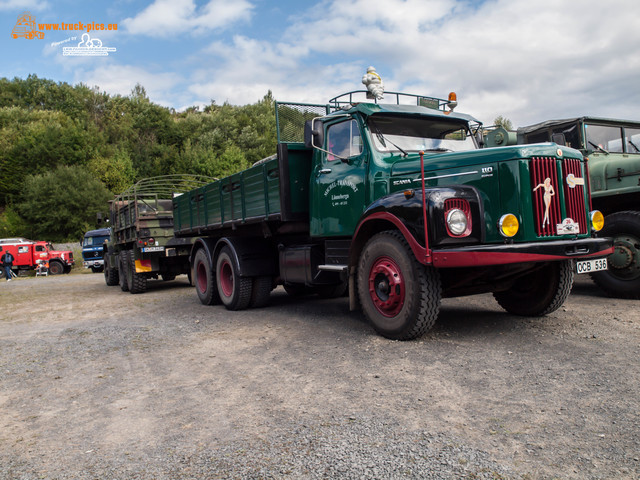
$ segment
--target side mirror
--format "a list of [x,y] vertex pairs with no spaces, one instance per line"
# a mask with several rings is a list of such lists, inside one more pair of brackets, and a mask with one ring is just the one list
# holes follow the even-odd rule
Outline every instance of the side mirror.
[[304,143],[307,148],[322,148],[324,141],[324,133],[323,124],[321,120],[315,118],[305,122],[304,135]]

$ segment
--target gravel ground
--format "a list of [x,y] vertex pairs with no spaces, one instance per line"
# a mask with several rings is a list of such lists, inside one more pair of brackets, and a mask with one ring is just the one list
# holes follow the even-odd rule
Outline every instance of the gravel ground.
[[0,479],[86,479],[315,478],[516,479],[640,479],[640,417],[639,401],[640,301],[606,299],[588,279],[580,278],[564,308],[544,318],[522,319],[503,313],[490,295],[445,300],[436,329],[416,342],[393,342],[375,335],[360,313],[348,313],[346,300],[293,299],[277,288],[270,307],[239,312],[201,305],[184,278],[171,282],[153,282],[144,295],[131,295],[104,284],[102,275],[74,274],[55,277],[23,278],[0,284]]

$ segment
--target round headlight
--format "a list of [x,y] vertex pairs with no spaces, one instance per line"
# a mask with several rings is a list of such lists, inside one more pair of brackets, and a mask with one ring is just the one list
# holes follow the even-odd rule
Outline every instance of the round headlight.
[[519,227],[519,223],[515,215],[511,214],[504,214],[500,219],[498,223],[499,230],[501,234],[505,237],[510,238],[516,235],[518,231]]
[[453,209],[448,212],[446,220],[449,230],[452,235],[457,236],[463,235],[466,231],[468,226],[467,217],[463,211],[459,209]]
[[594,231],[599,231],[603,228],[604,224],[604,217],[602,213],[598,210],[593,210],[590,215],[591,219],[591,224]]

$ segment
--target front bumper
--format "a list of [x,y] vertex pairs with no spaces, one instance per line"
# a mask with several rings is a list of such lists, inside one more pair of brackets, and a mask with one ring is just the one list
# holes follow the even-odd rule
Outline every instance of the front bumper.
[[435,250],[431,252],[433,265],[438,268],[472,267],[480,266],[510,264],[528,262],[558,261],[568,259],[584,259],[596,257],[604,257],[614,252],[612,238],[588,238],[586,239],[562,240],[544,242],[520,243],[463,247],[459,248]]
[[104,261],[105,260],[102,259],[98,260],[84,261],[83,264],[84,268],[98,267],[102,267],[104,265]]

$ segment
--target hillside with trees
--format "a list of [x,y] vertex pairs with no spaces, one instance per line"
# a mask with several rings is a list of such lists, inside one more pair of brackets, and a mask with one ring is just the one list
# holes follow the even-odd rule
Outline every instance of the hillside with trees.
[[107,200],[142,178],[160,175],[187,173],[220,177],[236,172],[275,152],[276,142],[274,102],[270,91],[258,103],[242,106],[210,104],[203,109],[192,107],[180,112],[150,102],[143,86],[137,85],[129,96],[112,95],[82,84],[73,86],[31,75],[25,79],[0,79],[0,237],[25,236],[53,241],[76,240],[87,230],[95,227],[96,213],[108,211]]

